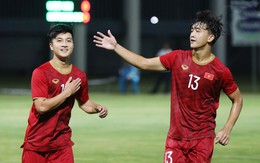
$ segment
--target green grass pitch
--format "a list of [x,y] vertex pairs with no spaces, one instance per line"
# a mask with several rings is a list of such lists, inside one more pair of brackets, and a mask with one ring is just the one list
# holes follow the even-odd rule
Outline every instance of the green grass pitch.
[[[73,133],[72,139],[75,143],[73,149],[76,163],[158,163],[162,162],[165,140],[169,126],[170,96],[161,94],[155,95],[142,94],[138,95],[123,95],[115,93],[90,93],[90,97],[96,102],[106,105],[109,110],[109,114],[107,118],[101,119],[96,115],[88,115],[81,110],[75,105],[73,109],[71,122],[70,123]],[[255,163],[260,162],[260,103],[260,94],[243,94],[244,100],[244,106],[240,117],[232,133],[230,142],[228,146],[215,145],[212,163],[236,163],[240,162],[251,163]],[[0,163],[14,163],[21,162],[21,152],[20,145],[22,144],[28,116],[31,105],[31,99],[30,95],[0,95]],[[221,96],[220,106],[218,111],[216,132],[220,129],[227,119],[231,104],[229,100],[226,96]]]

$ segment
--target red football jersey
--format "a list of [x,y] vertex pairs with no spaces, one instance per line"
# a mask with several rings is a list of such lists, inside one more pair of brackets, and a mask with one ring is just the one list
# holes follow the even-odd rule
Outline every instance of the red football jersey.
[[30,113],[28,120],[28,126],[25,135],[24,142],[22,147],[29,150],[38,151],[48,151],[62,149],[69,146],[73,146],[73,142],[71,140],[71,128],[69,127],[69,123],[71,115],[71,111],[73,107],[75,99],[80,101],[85,102],[89,99],[88,92],[88,85],[87,78],[86,74],[72,64],[72,69],[70,73],[65,75],[60,73],[52,67],[50,63],[46,61],[46,63],[35,69],[33,73],[31,81],[32,97],[33,99],[38,97],[51,98],[56,96],[61,93],[69,77],[72,77],[72,79],[81,78],[81,87],[79,91],[74,95],[70,97],[62,104],[56,109],[42,115],[37,112],[34,103],[31,108]]
[[174,139],[185,140],[192,140],[207,137],[215,137],[215,133],[214,130],[216,126],[215,120],[217,109],[219,105],[219,101],[221,90],[223,90],[227,95],[233,93],[237,88],[237,86],[233,79],[232,75],[228,68],[216,57],[209,63],[204,65],[199,65],[192,60],[192,50],[183,51],[185,50],[176,50],[160,57],[160,61],[167,69],[171,71],[172,76],[171,91],[171,107],[170,126],[168,136]]

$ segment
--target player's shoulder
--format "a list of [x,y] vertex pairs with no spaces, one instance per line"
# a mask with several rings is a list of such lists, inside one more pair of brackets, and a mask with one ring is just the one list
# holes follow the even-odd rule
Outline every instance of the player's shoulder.
[[191,55],[192,54],[192,50],[187,50],[179,49],[175,49],[177,50],[173,50],[167,54],[174,55]]
[[72,65],[72,73],[77,74],[79,76],[86,76],[86,73],[82,70],[76,66],[74,65]]
[[180,58],[182,60],[187,59],[192,57],[192,50],[188,50],[178,49],[179,50],[174,50],[173,52],[176,57],[176,58]]
[[192,52],[191,50],[187,50],[178,49],[171,51],[172,52],[165,54],[167,55],[161,56],[162,59],[167,60],[177,60],[175,61],[179,60],[180,61],[185,60],[189,58],[191,58]]
[[51,69],[52,67],[49,62],[46,62],[42,64],[33,70],[35,71],[33,72],[40,71],[44,71],[48,69]]
[[215,57],[214,60],[214,62],[213,62],[215,66],[216,66],[222,69],[228,69],[228,68],[219,58]]
[[212,66],[211,66],[215,71],[216,73],[223,74],[221,75],[222,77],[224,73],[225,74],[231,74],[231,72],[229,68],[222,62],[221,62],[219,58],[215,57],[212,63]]
[[76,66],[72,64],[72,70],[77,72],[80,73],[84,73],[81,69]]
[[192,52],[192,50],[188,50],[178,49],[177,50],[173,50],[172,52],[177,55],[191,56]]

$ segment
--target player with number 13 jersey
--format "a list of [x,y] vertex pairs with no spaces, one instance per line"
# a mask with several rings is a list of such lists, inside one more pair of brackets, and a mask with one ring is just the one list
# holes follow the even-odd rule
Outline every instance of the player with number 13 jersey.
[[196,63],[196,60],[192,56],[192,50],[177,50],[160,57],[160,61],[167,69],[171,70],[172,76],[171,101],[176,101],[171,103],[171,111],[170,128],[167,136],[174,139],[180,139],[191,140],[200,139],[206,137],[215,137],[215,133],[214,130],[216,125],[215,122],[216,112],[219,105],[219,99],[221,88],[226,94],[230,94],[236,90],[237,86],[228,68],[221,63],[217,57],[211,57],[207,64],[202,64]]

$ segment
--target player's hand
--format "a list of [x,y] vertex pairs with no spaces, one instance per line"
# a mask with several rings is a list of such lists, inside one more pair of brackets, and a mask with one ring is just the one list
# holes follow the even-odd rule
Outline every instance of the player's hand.
[[218,143],[224,146],[228,144],[230,139],[230,132],[229,131],[225,131],[223,128],[222,130],[220,130],[216,136],[215,140],[216,138],[215,144],[219,144]]
[[99,113],[99,117],[101,118],[105,118],[108,114],[108,111],[106,107],[104,106],[99,105],[94,109],[98,112],[96,113]]
[[107,36],[100,32],[97,32],[97,35],[94,35],[94,39],[93,42],[97,44],[94,44],[98,47],[104,48],[110,50],[114,50],[117,44],[117,42],[115,38],[112,34],[110,30],[108,30],[108,36]]
[[69,78],[66,83],[64,88],[65,89],[63,90],[68,92],[68,97],[76,93],[80,88],[81,83],[81,79],[79,78],[73,80],[72,77],[69,77]]

